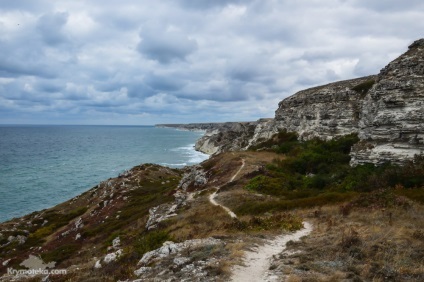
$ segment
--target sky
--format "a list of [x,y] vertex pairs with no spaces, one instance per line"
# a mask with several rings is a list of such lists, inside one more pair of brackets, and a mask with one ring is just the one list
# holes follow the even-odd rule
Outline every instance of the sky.
[[0,124],[80,124],[147,125],[162,123],[175,123],[249,121],[265,117],[273,117],[279,101],[303,89],[331,82],[374,74],[405,51],[410,43],[424,36],[424,0],[414,0],[193,0],[121,1],[103,0],[80,1],[76,0],[0,0]]

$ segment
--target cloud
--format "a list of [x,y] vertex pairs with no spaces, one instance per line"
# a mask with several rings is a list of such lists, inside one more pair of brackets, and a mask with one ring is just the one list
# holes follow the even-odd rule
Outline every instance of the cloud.
[[380,12],[398,12],[400,13],[404,11],[409,11],[417,9],[423,9],[424,5],[423,1],[419,0],[408,0],[407,3],[401,1],[393,0],[376,1],[358,0],[352,0],[348,2],[350,2],[354,5],[361,8],[365,9],[369,9]]
[[62,30],[66,24],[68,20],[68,13],[60,12],[56,12],[58,13],[53,13],[45,14],[39,18],[37,23],[37,27],[44,41],[49,45],[56,45],[65,42],[67,39],[65,35]]
[[250,2],[252,1],[240,0],[216,0],[212,1],[208,0],[177,0],[177,3],[178,2],[185,7],[199,9],[206,9],[220,7],[232,4],[241,4]]
[[164,65],[176,60],[185,60],[187,56],[197,50],[197,44],[196,40],[190,38],[182,32],[177,29],[170,27],[166,28],[162,27],[148,27],[146,26],[140,34],[141,40],[137,48],[139,52],[149,59],[155,60]]
[[279,101],[299,90],[333,81],[377,73],[381,68],[405,51],[411,42],[421,37],[424,29],[424,1],[410,0],[407,5],[401,1],[329,0],[298,1],[220,0],[132,1],[128,0],[58,1],[12,1],[0,0],[0,122],[19,123],[86,123],[151,124],[155,123],[239,120],[253,120],[263,117],[272,117]]
[[181,89],[184,85],[185,84],[184,80],[178,78],[170,75],[161,75],[151,74],[145,79],[145,83],[152,89],[157,92],[174,92]]

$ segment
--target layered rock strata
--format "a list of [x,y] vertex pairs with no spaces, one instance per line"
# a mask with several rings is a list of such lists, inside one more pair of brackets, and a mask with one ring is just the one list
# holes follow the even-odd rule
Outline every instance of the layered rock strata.
[[199,151],[203,152],[207,154],[214,154],[226,151],[237,151],[241,150],[245,148],[249,145],[249,141],[254,133],[257,126],[259,122],[240,122],[238,123],[223,123],[220,127],[207,131],[204,136],[197,141],[195,145],[195,149]]
[[359,125],[359,137],[361,141],[353,147],[351,155],[351,165],[367,163],[381,164],[388,161],[399,164],[414,157],[424,153],[424,38],[414,42],[406,53],[393,61],[380,71],[375,84],[362,101]]
[[301,140],[308,140],[314,138],[318,138],[328,140],[336,137],[358,132],[358,127],[361,111],[361,105],[365,89],[354,90],[359,86],[374,82],[376,76],[368,76],[329,84],[308,89],[298,92],[280,102],[275,117],[276,126],[283,128],[291,132],[297,132]]

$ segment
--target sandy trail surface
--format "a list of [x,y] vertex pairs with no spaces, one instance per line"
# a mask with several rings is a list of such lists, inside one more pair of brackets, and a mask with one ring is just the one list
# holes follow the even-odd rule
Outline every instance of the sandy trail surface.
[[[215,198],[220,189],[220,187],[215,187],[216,189],[216,191],[209,196],[209,199],[210,203],[216,206],[218,206],[222,208],[228,213],[230,217],[235,218],[237,218],[236,214],[227,207],[222,205],[217,202],[216,202]],[[226,184],[234,181],[236,177],[237,177],[244,167],[245,165],[245,161],[246,160],[242,159],[242,164],[238,170]]]
[[233,269],[233,273],[230,281],[237,282],[249,282],[272,281],[281,281],[283,277],[278,277],[272,274],[269,270],[272,258],[285,250],[287,242],[292,241],[297,241],[302,237],[308,235],[312,230],[312,225],[304,221],[304,228],[293,233],[289,234],[280,235],[271,240],[266,241],[265,244],[245,253],[244,262],[244,266],[235,266]]

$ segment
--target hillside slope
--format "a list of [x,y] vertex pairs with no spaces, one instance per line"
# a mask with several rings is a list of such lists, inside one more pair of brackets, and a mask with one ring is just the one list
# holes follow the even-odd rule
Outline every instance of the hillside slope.
[[[313,140],[299,143],[295,134],[281,132],[269,142],[260,144],[261,151],[230,152],[218,154],[199,165],[179,170],[149,164],[138,166],[117,177],[103,182],[83,194],[57,206],[0,224],[0,281],[39,281],[47,275],[33,276],[7,274],[8,269],[29,269],[35,264],[67,270],[67,274],[49,275],[49,281],[153,281],[161,280],[178,281],[229,281],[241,264],[252,265],[250,252],[255,249],[262,250],[268,270],[246,268],[245,272],[268,279],[310,279],[316,277],[323,279],[384,279],[388,277],[399,280],[421,281],[424,277],[422,264],[424,209],[424,160],[418,160],[407,167],[374,168],[369,166],[349,167],[349,147],[358,140],[354,137],[337,139],[327,142]],[[267,256],[271,242],[286,242],[285,237],[304,226],[312,226],[308,237],[281,247],[276,257]]]

